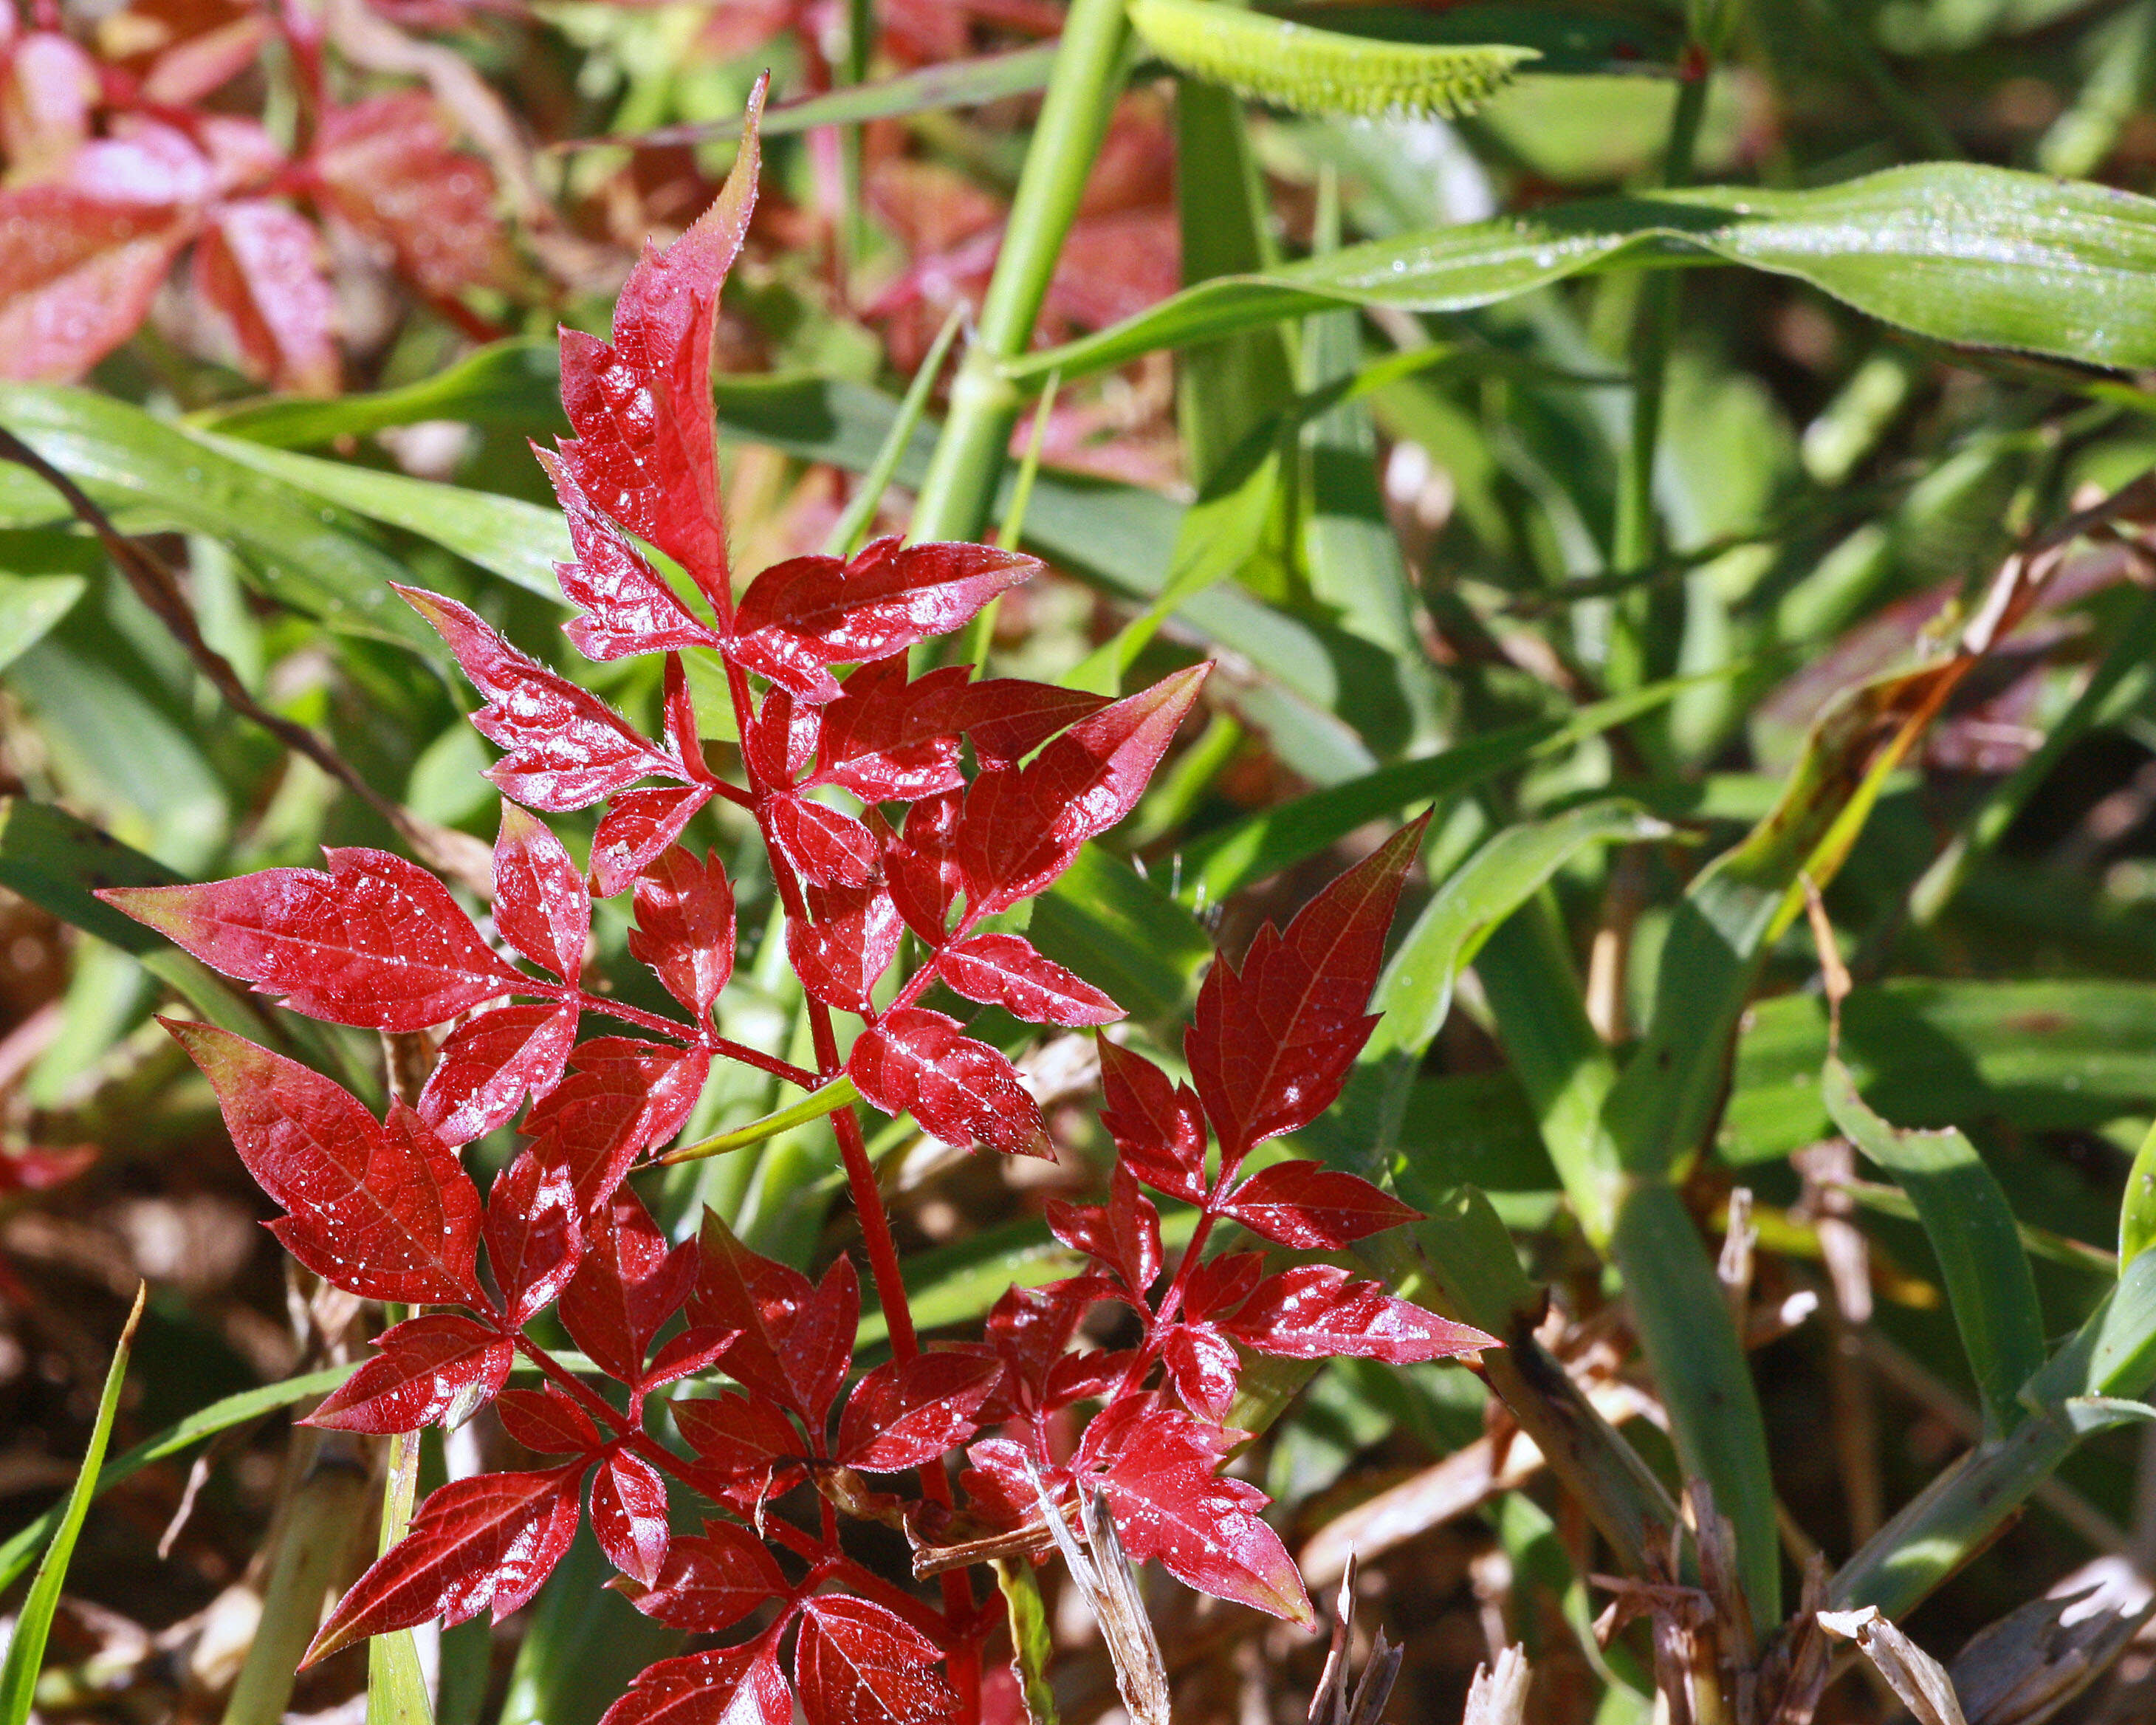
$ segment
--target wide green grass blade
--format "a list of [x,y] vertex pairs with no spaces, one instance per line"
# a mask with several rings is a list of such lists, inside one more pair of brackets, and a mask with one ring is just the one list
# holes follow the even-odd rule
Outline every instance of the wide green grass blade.
[[39,640],[65,616],[88,588],[82,577],[69,575],[20,576],[0,573],[0,670],[5,668]]
[[1866,1106],[1845,1065],[1835,1055],[1826,1061],[1821,1084],[1826,1106],[1836,1125],[1865,1155],[1892,1174],[1912,1202],[1939,1264],[1952,1311],[1981,1397],[1988,1430],[2004,1435],[2018,1424],[2024,1412],[2015,1394],[2043,1362],[2046,1350],[2042,1317],[2030,1262],[2020,1243],[2012,1210],[1995,1178],[1962,1132],[1899,1131]]
[[[367,1725],[433,1725],[433,1707],[412,1630],[407,1629],[372,1637],[367,1646]],[[382,1507],[377,1556],[402,1538],[411,1520],[418,1483],[419,1434],[401,1434],[390,1440],[387,1486]]]
[[190,423],[202,429],[278,448],[303,448],[437,418],[522,432],[535,437],[568,427],[560,403],[558,356],[556,343],[517,337],[482,347],[438,373],[402,388],[326,399],[285,397],[239,403],[198,414]]
[[1118,366],[1149,352],[1211,340],[1334,304],[1410,311],[1461,311],[1493,304],[1578,275],[1617,267],[1668,268],[1722,262],[1794,277],[1882,321],[1947,343],[2015,349],[2099,365],[2137,368],[2156,363],[2156,202],[2099,187],[1973,164],[1936,162],[1887,170],[1835,186],[1795,190],[1712,186],[1575,203],[1365,245],[1274,270],[1203,283],[1096,335],[1009,360],[1004,374],[1020,382],[1058,368],[1069,378]]
[[95,1496],[132,1343],[147,1297],[146,1283],[140,1287],[117,1343],[100,1397],[84,1461],[31,1586],[18,1611],[3,1663],[0,1661],[0,1725],[26,1725],[33,1707],[37,1681],[69,1563],[92,1498]]
[[2143,1138],[2128,1173],[2121,1209],[2119,1238],[2119,1255],[2122,1270],[2156,1241],[2156,1123],[2152,1125]]

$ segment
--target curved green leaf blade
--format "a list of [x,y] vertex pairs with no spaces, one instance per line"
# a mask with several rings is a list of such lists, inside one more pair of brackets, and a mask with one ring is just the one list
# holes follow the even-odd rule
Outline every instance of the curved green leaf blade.
[[0,574],[0,669],[3,669],[37,642],[67,614],[87,588],[83,578],[72,575],[19,576]]

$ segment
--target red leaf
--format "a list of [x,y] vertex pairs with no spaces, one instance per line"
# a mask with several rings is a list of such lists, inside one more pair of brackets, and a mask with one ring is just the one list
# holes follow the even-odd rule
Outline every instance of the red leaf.
[[772,833],[798,871],[809,881],[824,886],[858,887],[870,881],[877,865],[877,848],[873,835],[860,820],[807,798],[787,795],[774,798],[771,805]]
[[1315,1359],[1342,1356],[1373,1358],[1395,1364],[1425,1361],[1502,1345],[1478,1330],[1439,1317],[1419,1306],[1389,1295],[1375,1281],[1357,1281],[1337,1266],[1315,1265],[1289,1269],[1262,1282],[1240,1311],[1220,1324],[1226,1332],[1258,1352],[1285,1358]]
[[702,1535],[685,1535],[673,1540],[657,1575],[649,1586],[623,1584],[619,1589],[639,1611],[671,1626],[698,1634],[724,1630],[767,1600],[787,1592],[788,1582],[762,1542],[745,1529],[731,1522],[711,1521]]
[[528,981],[489,951],[473,924],[439,880],[408,861],[384,851],[335,848],[324,852],[330,870],[275,869],[223,881],[198,885],[110,889],[99,896],[225,974],[244,980],[310,1017],[394,1032],[425,1029],[518,987],[534,993]]
[[1240,1304],[1257,1286],[1264,1276],[1264,1254],[1251,1251],[1226,1253],[1204,1262],[1192,1272],[1184,1287],[1182,1310],[1184,1319],[1194,1323],[1206,1321]]
[[449,1627],[490,1606],[496,1623],[530,1600],[568,1546],[578,1520],[580,1462],[543,1472],[485,1474],[452,1482],[435,1491],[422,1506],[405,1537],[377,1559],[346,1594],[308,1651],[305,1666],[370,1636],[409,1627],[438,1616]]
[[670,1251],[638,1196],[624,1186],[598,1212],[581,1261],[559,1299],[558,1315],[579,1348],[608,1375],[626,1384],[639,1384],[651,1339],[686,1298],[697,1270],[696,1247],[688,1243]]
[[711,1053],[703,1048],[679,1048],[624,1038],[601,1038],[581,1045],[571,1053],[569,1076],[529,1111],[521,1128],[541,1160],[568,1171],[581,1211],[590,1216],[613,1193],[643,1152],[676,1134],[698,1097],[711,1069]]
[[480,159],[453,150],[437,104],[425,93],[405,91],[372,98],[349,107],[334,107],[322,116],[310,163],[322,200],[362,233],[391,248],[400,271],[424,295],[451,298],[470,287],[507,285],[512,271],[506,237],[495,213],[496,191],[492,174]]
[[585,1410],[557,1387],[547,1385],[536,1390],[511,1390],[500,1396],[495,1407],[506,1431],[518,1443],[540,1454],[588,1455],[603,1446],[601,1434]]
[[735,953],[735,901],[726,874],[716,853],[710,853],[701,865],[689,850],[677,846],[667,850],[636,885],[634,899],[636,922],[627,935],[629,952],[654,970],[665,987],[703,1024],[730,978]]
[[987,679],[968,685],[955,703],[957,724],[971,739],[983,765],[993,768],[1012,768],[1053,736],[1110,704],[1107,696],[1021,680]]
[[505,801],[495,855],[495,922],[500,934],[524,955],[573,985],[580,977],[590,925],[590,901],[583,878],[557,838],[543,823],[516,804]]
[[1037,952],[1024,937],[1009,933],[989,933],[974,937],[947,949],[942,956],[938,974],[951,988],[968,999],[1000,1006],[1026,1020],[1067,1026],[1099,1024],[1124,1016],[1122,1010],[1110,997]]
[[263,198],[223,203],[215,208],[193,254],[192,273],[197,294],[221,315],[232,333],[244,369],[276,388],[316,395],[332,394],[339,388],[341,366],[334,336],[336,317],[336,295],[320,264],[321,241],[313,223],[281,203]]
[[379,1435],[415,1432],[454,1410],[475,1407],[496,1395],[506,1381],[515,1353],[511,1340],[459,1315],[435,1312],[393,1325],[374,1340],[378,1354],[363,1363],[301,1422],[320,1427]]
[[1054,1368],[1066,1354],[1080,1320],[1091,1306],[1112,1292],[1112,1285],[1098,1271],[1038,1288],[1012,1286],[993,1307],[985,1325],[988,1342],[1005,1361],[1019,1390],[1022,1404],[1037,1410],[1045,1403],[1047,1382]]
[[946,1143],[968,1149],[985,1146],[1007,1153],[1052,1158],[1040,1110],[1006,1058],[993,1047],[963,1036],[954,1019],[925,1009],[906,1008],[889,1013],[854,1044],[847,1070],[866,1101],[888,1115],[911,1111],[924,1130]]
[[649,1391],[711,1367],[738,1337],[735,1332],[692,1327],[678,1333],[662,1344],[642,1377],[640,1387]]
[[906,1362],[891,1361],[875,1368],[856,1384],[840,1419],[835,1460],[865,1472],[891,1472],[926,1466],[972,1435],[977,1426],[973,1416],[1004,1374],[1002,1362],[971,1354],[939,1352],[920,1354]]
[[700,1326],[740,1332],[721,1359],[726,1371],[743,1386],[779,1401],[818,1428],[850,1363],[859,1312],[859,1282],[850,1260],[842,1255],[832,1263],[820,1286],[813,1287],[802,1272],[754,1253],[739,1241],[713,1212],[707,1209],[700,1240],[701,1265],[690,1301],[693,1322]]
[[1177,1393],[1188,1407],[1217,1424],[1226,1415],[1235,1395],[1241,1362],[1234,1347],[1213,1327],[1182,1324],[1173,1327],[1163,1350],[1163,1363]]
[[652,1465],[623,1450],[608,1455],[598,1471],[592,1487],[591,1510],[593,1532],[608,1559],[624,1574],[647,1585],[657,1582],[670,1541],[665,1484]]
[[1197,1095],[1186,1085],[1175,1085],[1152,1062],[1101,1037],[1098,1039],[1105,1103],[1100,1119],[1116,1145],[1122,1161],[1138,1178],[1156,1189],[1192,1204],[1203,1204],[1206,1194],[1205,1161],[1207,1141],[1204,1115]]
[[964,803],[956,791],[917,801],[907,812],[901,838],[885,846],[886,883],[895,906],[908,927],[934,947],[944,943],[949,913],[963,882],[953,849]]
[[1050,1200],[1045,1214],[1052,1232],[1066,1245],[1091,1255],[1113,1271],[1132,1304],[1142,1307],[1145,1295],[1163,1267],[1158,1210],[1138,1190],[1135,1177],[1120,1163],[1112,1175],[1110,1202],[1106,1206],[1077,1205],[1065,1200]]
[[647,247],[617,300],[610,344],[566,328],[562,334],[562,399],[578,439],[560,445],[562,459],[596,506],[681,564],[724,618],[730,604],[724,526],[719,506],[710,381],[714,320],[722,284],[740,248],[757,194],[760,161],[757,131],[767,81],[760,79],[750,96],[741,148],[723,188],[710,209],[663,252]]
[[78,377],[131,336],[143,321],[177,253],[198,224],[202,205],[213,192],[209,165],[184,137],[169,128],[146,125],[128,138],[93,141],[74,151],[62,178],[0,190],[0,226],[14,236],[35,236],[0,249],[0,377],[64,381]]
[[716,1397],[676,1399],[670,1407],[681,1435],[721,1483],[721,1499],[747,1517],[767,1498],[783,1493],[804,1476],[801,1461],[808,1450],[805,1440],[774,1403],[759,1395],[728,1393]]
[[957,845],[973,911],[992,913],[1044,889],[1068,867],[1082,841],[1116,824],[1134,807],[1183,716],[1194,701],[1209,666],[1199,665],[1077,721],[1023,767],[983,771],[968,791]]
[[838,1009],[862,1015],[870,1009],[871,991],[896,955],[904,930],[891,895],[874,884],[850,889],[809,887],[807,896],[814,921],[789,921],[785,927],[788,962],[812,998]]
[[794,1702],[776,1661],[774,1637],[752,1645],[665,1660],[646,1669],[603,1717],[599,1725],[793,1725]]
[[489,1196],[485,1227],[490,1266],[505,1304],[505,1321],[518,1330],[560,1292],[576,1269],[584,1246],[579,1209],[569,1170],[526,1149],[497,1176]]
[[955,711],[961,691],[969,687],[964,667],[942,667],[908,683],[904,658],[896,655],[861,666],[844,680],[839,696],[823,709],[819,778],[839,783],[868,803],[908,801],[963,788]]
[[1103,1480],[1112,1512],[1127,1552],[1137,1561],[1157,1558],[1178,1579],[1200,1591],[1253,1606],[1308,1629],[1315,1621],[1306,1589],[1279,1537],[1255,1512],[1268,1502],[1265,1493],[1246,1482],[1218,1476],[1214,1469],[1239,1437],[1170,1409],[1153,1409],[1140,1418]]
[[[966,1496],[972,1512],[994,1525],[1009,1528],[1042,1525],[1039,1500],[1026,1466],[1029,1454],[1023,1445],[1007,1439],[988,1439],[973,1444],[967,1451],[968,1466],[960,1475],[959,1483]],[[1064,1476],[1061,1470],[1039,1469],[1043,1483],[1053,1495]]]
[[593,896],[610,898],[629,887],[653,859],[665,851],[714,793],[708,785],[702,784],[634,789],[615,795],[598,824],[591,852]]
[[840,1595],[820,1595],[809,1599],[803,1609],[794,1663],[797,1689],[808,1725],[923,1725],[959,1718],[962,1703],[936,1669],[944,1656],[930,1640],[884,1607]]
[[559,813],[586,807],[651,775],[681,778],[682,768],[636,732],[599,698],[521,654],[469,608],[444,598],[394,583],[393,587],[444,639],[470,682],[486,697],[488,704],[471,717],[480,734],[508,752],[485,775],[509,796],[535,809]]
[[415,1106],[418,1112],[447,1144],[459,1146],[484,1136],[513,1118],[526,1093],[542,1097],[558,1083],[578,1024],[578,1007],[543,1004],[502,1007],[476,1015],[454,1030],[443,1045],[437,1063]]
[[841,692],[828,666],[877,660],[963,626],[993,598],[1040,570],[1037,559],[978,544],[928,543],[901,547],[896,537],[874,541],[848,562],[826,556],[800,557],[774,565],[758,576],[741,599],[731,653],[737,661],[807,700],[828,702]]
[[816,750],[824,725],[821,710],[813,705],[797,703],[785,688],[774,686],[767,692],[743,737],[742,745],[746,761],[762,783],[778,790],[793,785]]
[[388,1123],[378,1123],[355,1098],[321,1076],[209,1024],[161,1019],[203,1070],[215,1091],[236,1151],[262,1189],[290,1214],[270,1227],[295,1257],[335,1285],[371,1298],[424,1303],[479,1304],[475,1264],[480,1216],[479,1194],[452,1152],[405,1106],[393,1102]]
[[1245,1182],[1230,1194],[1224,1212],[1266,1239],[1299,1249],[1337,1250],[1370,1235],[1421,1218],[1419,1214],[1358,1177],[1298,1158],[1273,1164]]
[[1239,971],[1220,957],[1208,971],[1185,1040],[1185,1055],[1229,1168],[1263,1139],[1307,1125],[1333,1101],[1375,1021],[1363,1012],[1383,959],[1384,940],[1404,877],[1418,850],[1427,815],[1399,832],[1306,905],[1281,935],[1269,923],[1260,928]]
[[606,661],[639,654],[717,646],[719,637],[686,608],[641,552],[600,512],[560,457],[534,446],[534,454],[548,475],[567,517],[578,561],[554,565],[564,594],[583,614],[563,625],[564,632],[582,653],[594,660]]

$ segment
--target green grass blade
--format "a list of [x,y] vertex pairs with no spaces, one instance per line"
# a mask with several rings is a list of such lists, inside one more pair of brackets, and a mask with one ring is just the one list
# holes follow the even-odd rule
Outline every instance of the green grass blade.
[[825,554],[850,558],[865,541],[886,490],[890,486],[915,433],[951,347],[964,321],[965,307],[954,305],[909,384],[875,456],[842,513],[828,534],[824,547]]
[[2122,1271],[2156,1241],[2156,1124],[2152,1124],[2138,1150],[2129,1171],[2121,1209],[2119,1248]]
[[0,573],[0,669],[3,669],[41,639],[66,615],[86,590],[87,583],[81,577],[72,575],[22,576]]
[[[367,1649],[367,1725],[433,1725],[433,1707],[412,1630],[405,1630],[370,1638]],[[387,1487],[382,1502],[377,1555],[402,1538],[411,1520],[416,1494],[420,1435],[404,1433],[390,1440]]]
[[1048,1674],[1055,1656],[1054,1635],[1029,1558],[998,1558],[993,1566],[1007,1608],[1012,1645],[1011,1668],[1021,1690],[1024,1715],[1029,1725],[1059,1725],[1054,1690]]
[[38,1571],[20,1609],[0,1672],[0,1725],[26,1725],[33,1707],[36,1685],[53,1620],[77,1538],[98,1486],[131,1349],[146,1296],[146,1284],[141,1286],[117,1344],[100,1398],[85,1456]]
[[436,418],[517,431],[536,437],[568,429],[560,402],[558,352],[552,341],[517,337],[482,347],[438,373],[402,388],[326,399],[287,397],[236,403],[196,415],[190,422],[195,428],[276,448],[305,448]]

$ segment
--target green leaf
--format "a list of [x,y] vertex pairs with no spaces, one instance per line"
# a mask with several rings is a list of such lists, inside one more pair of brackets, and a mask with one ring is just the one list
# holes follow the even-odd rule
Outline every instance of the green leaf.
[[2122,1270],[2156,1241],[2156,1124],[2152,1124],[2138,1150],[2128,1173],[2121,1209],[2119,1250]]
[[72,575],[19,576],[0,573],[0,670],[4,670],[64,618],[88,588],[83,578]]
[[1973,164],[1941,162],[1894,168],[1835,186],[1794,191],[1717,186],[1584,202],[1353,248],[1286,267],[1199,284],[1105,331],[1007,362],[1004,375],[1024,381],[1060,368],[1068,378],[1121,365],[1146,352],[1215,338],[1334,304],[1414,311],[1457,311],[1486,305],[1579,274],[1620,266],[1666,268],[1718,263],[1741,264],[1799,279],[1870,315],[1944,343],[2011,348],[2119,368],[2156,365],[2156,202],[2098,187]]
[[558,354],[554,343],[520,337],[484,347],[434,376],[398,388],[326,399],[282,397],[223,407],[198,415],[191,423],[201,429],[276,448],[303,448],[429,420],[451,420],[537,435],[567,426],[560,403]]
[[[406,1629],[371,1637],[367,1645],[367,1725],[433,1725],[432,1703],[412,1630]],[[419,1434],[400,1434],[391,1438],[388,1461],[388,1484],[382,1506],[377,1554],[387,1551],[404,1532],[410,1522],[418,1486]]]
[[1499,45],[1431,47],[1353,36],[1250,12],[1214,0],[1131,0],[1132,25],[1146,44],[1180,73],[1229,86],[1242,96],[1302,113],[1376,117],[1397,112],[1451,116],[1467,111],[1540,54],[1532,48]]
[[1951,1307],[1980,1395],[1989,1430],[2003,1434],[2018,1424],[2023,1412],[2015,1394],[2045,1360],[2045,1337],[2034,1278],[2005,1194],[1974,1147],[1958,1131],[1907,1132],[1896,1129],[1866,1106],[1840,1056],[1829,1056],[1821,1084],[1826,1106],[1836,1125],[1866,1155],[1891,1173],[1912,1201],[1939,1263]]
[[99,1403],[85,1455],[34,1579],[18,1614],[3,1663],[0,1663],[0,1725],[26,1725],[34,1704],[37,1680],[69,1563],[92,1498],[95,1497],[131,1345],[147,1295],[146,1283],[141,1286],[117,1343]]
[[994,1570],[1007,1609],[1012,1645],[1011,1668],[1019,1686],[1028,1725],[1056,1725],[1059,1717],[1048,1672],[1055,1655],[1053,1633],[1029,1558],[1019,1558],[995,1559]]

